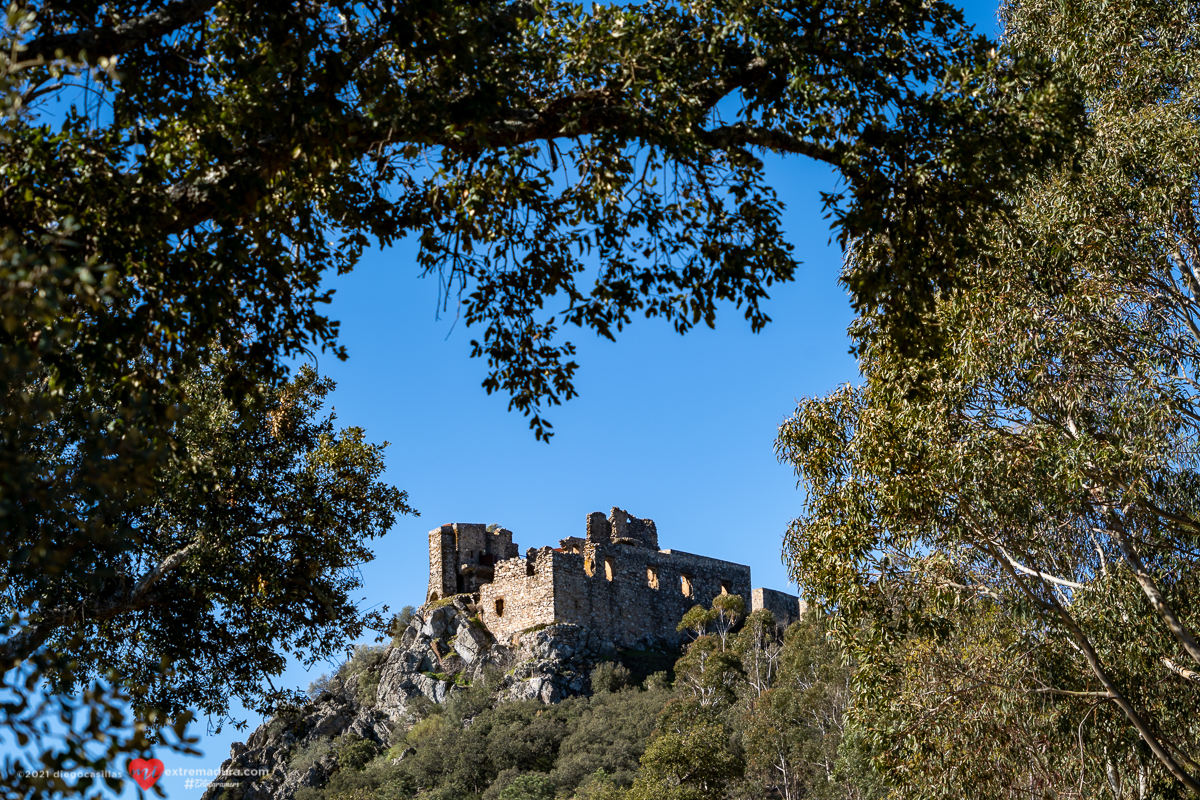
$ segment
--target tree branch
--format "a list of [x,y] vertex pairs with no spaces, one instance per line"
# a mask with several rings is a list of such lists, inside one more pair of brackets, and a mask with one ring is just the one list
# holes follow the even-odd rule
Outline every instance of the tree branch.
[[711,110],[722,99],[733,91],[748,86],[760,78],[766,76],[769,72],[766,60],[760,57],[756,57],[745,64],[735,67],[724,77],[711,83],[701,102],[701,108],[705,111]]
[[993,555],[1006,570],[1030,600],[1041,606],[1051,606],[1055,614],[1071,635],[1077,650],[1084,658],[1092,672],[1098,679],[1153,753],[1172,775],[1196,794],[1200,794],[1200,782],[1186,771],[1172,756],[1154,734],[1149,725],[1114,683],[1103,667],[1099,658],[1086,635],[1051,592],[1049,604],[1032,594],[1012,566],[993,551]]
[[1018,562],[1001,546],[997,543],[993,541],[994,545],[1013,568],[1025,574],[1036,577],[1047,582],[1073,589],[1080,590],[1086,588],[1081,584],[1057,577],[1047,573],[1035,570],[1024,565]]
[[1163,657],[1162,662],[1169,670],[1186,679],[1195,682],[1200,683],[1200,673],[1195,672],[1178,665],[1170,659]]
[[99,57],[117,55],[159,38],[200,19],[217,4],[218,0],[174,0],[163,8],[138,19],[109,28],[103,27],[41,37],[18,47],[22,62],[34,61],[43,63],[65,57],[92,62]]
[[1110,525],[1109,533],[1117,543],[1125,559],[1152,606],[1166,623],[1177,640],[1196,663],[1200,665],[1200,645],[1179,619],[1173,608],[1167,603],[1130,540],[1122,522],[1111,508],[1107,508],[1107,515]]
[[87,611],[86,606],[49,609],[35,613],[36,619],[27,624],[21,631],[0,644],[0,670],[6,671],[16,667],[39,649],[56,629],[79,622],[83,619],[104,620],[144,608],[153,604],[149,595],[154,585],[185,561],[187,557],[203,544],[203,536],[169,555],[142,576],[131,592],[120,595]]
[[841,158],[836,150],[794,136],[778,129],[752,127],[742,123],[731,124],[698,133],[699,138],[711,147],[718,149],[728,149],[734,147],[760,147],[774,152],[803,155],[834,166],[842,166]]
[[150,589],[165,575],[179,566],[193,552],[200,548],[203,543],[203,536],[198,536],[194,541],[166,557],[154,568],[145,574],[135,587],[129,598],[128,603],[135,603],[143,599]]

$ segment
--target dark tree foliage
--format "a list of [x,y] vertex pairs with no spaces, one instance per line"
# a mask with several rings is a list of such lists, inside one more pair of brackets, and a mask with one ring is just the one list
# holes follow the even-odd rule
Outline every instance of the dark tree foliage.
[[[409,512],[404,493],[380,481],[384,446],[366,442],[361,428],[338,429],[321,407],[334,384],[306,367],[278,388],[228,399],[221,364],[197,371],[182,382],[190,406],[170,430],[181,459],[149,476],[148,490],[125,497],[114,524],[129,532],[123,549],[114,555],[109,541],[77,543],[68,569],[49,572],[10,569],[3,595],[5,613],[13,614],[10,634],[0,645],[5,664],[6,722],[19,743],[44,748],[34,754],[52,769],[116,769],[120,753],[144,750],[165,723],[185,722],[196,710],[218,723],[229,720],[230,698],[263,713],[295,698],[270,686],[292,656],[308,663],[337,657],[364,631],[384,628],[383,611],[360,612],[352,595],[361,585],[360,566],[373,558],[366,541],[387,531],[398,514]],[[92,791],[92,780],[48,782],[9,765],[3,776],[5,790],[17,796],[39,789]],[[64,710],[91,722],[65,738],[44,722]],[[69,471],[76,456],[70,447],[41,454]],[[118,415],[113,403],[92,411],[104,421]],[[54,436],[53,420],[44,427]]]
[[[132,509],[126,523],[140,537],[139,547],[114,563],[97,559],[85,566],[86,581],[73,572],[37,589],[41,593],[37,619],[25,633],[56,651],[71,652],[88,675],[114,668],[137,693],[140,702],[172,718],[191,708],[219,718],[227,714],[230,694],[264,710],[281,698],[265,690],[268,677],[282,672],[290,654],[311,663],[335,657],[366,630],[385,626],[379,611],[360,615],[350,595],[362,584],[357,567],[373,558],[366,541],[387,532],[397,514],[409,511],[404,493],[378,480],[383,468],[383,447],[365,442],[361,428],[336,429],[333,415],[320,410],[334,383],[303,367],[295,379],[267,396],[267,406],[248,398],[237,404],[223,399],[218,372],[205,370],[186,383],[191,409],[175,428],[175,441],[189,454],[187,470],[160,473],[154,488],[155,502]],[[172,666],[170,678],[160,676],[160,663]]]

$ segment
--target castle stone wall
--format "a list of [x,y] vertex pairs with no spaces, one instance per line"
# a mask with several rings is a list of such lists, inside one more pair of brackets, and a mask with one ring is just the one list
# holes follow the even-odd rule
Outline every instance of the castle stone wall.
[[524,558],[514,558],[496,564],[493,581],[479,588],[482,622],[500,642],[510,642],[513,635],[537,625],[548,625],[555,622],[555,587],[557,568],[556,559],[562,555],[547,546],[537,550],[530,548]]
[[770,610],[779,624],[786,625],[801,618],[807,609],[807,603],[797,596],[766,588],[754,588],[751,595],[751,612],[763,609]]
[[675,628],[686,611],[695,605],[709,606],[714,598],[724,592],[749,597],[751,588],[750,569],[744,565],[678,552],[653,550],[622,544],[588,544],[583,556],[564,556],[563,567],[556,573],[555,596],[555,613],[562,621],[573,622],[603,633],[617,644],[632,645],[654,639],[677,642],[680,637]]
[[769,608],[783,623],[799,617],[804,603],[796,597],[772,590],[752,589],[749,566],[679,551],[658,549],[658,535],[654,521],[639,519],[616,507],[607,519],[600,511],[587,515],[586,538],[565,537],[558,548],[529,549],[522,559],[509,531],[500,527],[489,533],[481,524],[450,524],[430,533],[431,570],[428,600],[463,592],[479,594],[482,621],[498,640],[511,643],[515,635],[536,626],[564,622],[582,625],[621,647],[680,641],[675,628],[685,613],[696,604],[706,607],[720,594],[734,594],[750,600],[751,608]]

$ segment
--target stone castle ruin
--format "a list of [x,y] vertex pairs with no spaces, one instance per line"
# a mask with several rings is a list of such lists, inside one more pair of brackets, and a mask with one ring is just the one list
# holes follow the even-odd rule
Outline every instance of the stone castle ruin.
[[[499,526],[447,524],[430,532],[430,580],[425,604],[413,614],[386,647],[364,652],[375,659],[340,671],[309,702],[265,723],[243,744],[234,744],[221,772],[235,780],[211,784],[201,800],[294,800],[302,789],[321,789],[341,767],[340,742],[368,742],[381,753],[423,716],[426,703],[445,703],[465,686],[482,684],[500,700],[551,703],[594,692],[592,677],[597,665],[616,662],[643,676],[673,662],[683,637],[675,628],[693,605],[709,606],[721,594],[735,594],[750,602],[750,610],[769,609],[782,624],[797,618],[806,607],[796,596],[767,589],[752,589],[750,568],[726,561],[660,548],[655,524],[614,508],[610,515],[588,514],[585,536],[563,538],[557,547],[531,548],[521,557],[512,532]],[[297,760],[317,753],[315,762]]]
[[[296,800],[302,790],[324,788],[342,767],[341,743],[366,743],[383,753],[428,712],[428,703],[443,704],[466,686],[482,685],[500,701],[533,701],[548,704],[596,691],[592,679],[599,664],[620,663],[640,680],[675,661],[683,636],[675,628],[693,605],[709,606],[721,594],[736,594],[749,601],[750,610],[770,609],[781,624],[796,619],[806,607],[795,595],[752,587],[750,567],[717,559],[660,548],[655,524],[614,508],[608,517],[598,512],[587,515],[585,536],[563,538],[557,547],[529,548],[522,557],[509,529],[477,524],[448,524],[429,532],[430,576],[426,601],[384,647],[359,651],[371,660],[349,662],[306,703],[263,723],[244,744],[235,743],[221,769],[232,781],[212,783],[201,800]],[[405,749],[400,759],[416,751]]]
[[427,604],[462,594],[477,595],[481,621],[499,642],[512,642],[517,634],[539,626],[570,622],[584,627],[623,647],[679,639],[676,626],[687,610],[696,605],[708,606],[720,594],[737,594],[749,602],[751,611],[767,608],[783,623],[799,618],[807,605],[799,597],[768,589],[752,589],[749,566],[673,550],[660,550],[654,521],[639,519],[614,506],[607,519],[601,511],[587,515],[586,536],[561,539],[558,547],[529,548],[522,558],[512,532],[502,527],[459,523],[444,525],[429,533],[430,573]]

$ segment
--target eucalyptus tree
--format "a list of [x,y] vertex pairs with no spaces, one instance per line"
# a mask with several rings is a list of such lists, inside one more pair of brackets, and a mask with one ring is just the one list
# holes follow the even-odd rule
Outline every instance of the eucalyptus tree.
[[[853,667],[845,661],[839,647],[827,638],[823,619],[814,614],[805,614],[805,618],[788,626],[778,647],[771,647],[762,627],[757,630],[749,621],[739,636],[739,650],[746,666],[748,691],[743,692],[745,707],[740,724],[748,775],[757,782],[763,795],[770,789],[786,800],[811,797],[844,800],[882,796],[886,792],[873,792],[866,775],[851,774],[839,763],[846,760],[839,752],[850,749],[843,744],[844,719],[852,693],[850,689]],[[762,691],[752,682],[752,660],[767,657],[777,662]]]
[[[930,359],[912,359],[878,333],[886,321],[868,312],[854,324],[865,382],[802,404],[780,430],[779,455],[794,464],[808,495],[804,512],[790,527],[786,547],[794,574],[808,594],[837,611],[859,662],[859,725],[878,743],[904,796],[960,796],[964,784],[988,796],[1057,795],[1175,796],[1200,792],[1200,505],[1197,441],[1200,432],[1199,201],[1200,193],[1199,19],[1194,3],[1139,1],[1121,6],[1014,0],[1004,7],[1005,35],[1015,53],[1052,55],[1082,88],[1094,133],[1080,156],[1079,171],[1053,170],[1014,198],[1015,212],[992,225],[989,246],[961,272],[962,284],[940,293],[924,322],[940,331],[945,348]],[[852,254],[845,275],[852,284],[860,266]]]

